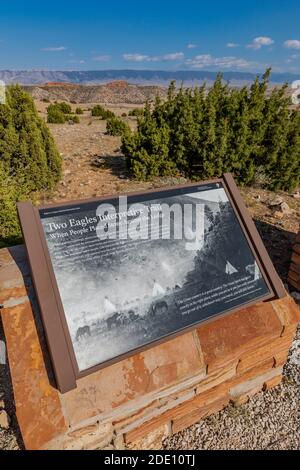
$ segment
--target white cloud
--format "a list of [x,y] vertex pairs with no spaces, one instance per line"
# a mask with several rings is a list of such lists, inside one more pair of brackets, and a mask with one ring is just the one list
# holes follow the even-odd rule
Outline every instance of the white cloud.
[[180,60],[184,59],[184,53],[180,52],[175,52],[177,53],[170,53],[163,56],[162,59],[165,61],[173,61]]
[[297,60],[300,56],[300,54],[292,54],[285,62],[289,64],[292,63]]
[[181,52],[177,52],[175,53],[171,53],[161,56],[151,56],[143,54],[138,53],[128,54],[129,53],[123,54],[123,58],[125,61],[134,62],[147,62],[168,61],[173,61],[180,60],[184,59],[184,54]]
[[189,43],[188,45],[187,43],[187,48],[189,49],[193,49],[197,47],[197,45],[193,43]]
[[147,55],[137,53],[131,54],[125,53],[127,54],[123,54],[123,58],[125,61],[138,62],[150,61],[151,59],[152,58]]
[[67,48],[63,46],[58,46],[60,47],[49,47],[43,48],[40,50],[47,52],[56,52],[65,51]]
[[72,59],[68,61],[70,64],[85,64],[85,60],[81,59],[75,60],[77,59]]
[[263,37],[263,36],[261,37],[257,37],[253,39],[252,43],[247,45],[246,47],[250,49],[258,50],[262,48],[264,46],[269,46],[273,44],[274,44],[274,40],[272,38],[268,37]]
[[110,55],[100,55],[93,57],[93,61],[102,62],[106,62],[110,61],[111,57]]
[[186,65],[196,69],[209,68],[213,67],[214,68],[232,68],[245,69],[250,68],[252,64],[246,60],[242,58],[238,58],[233,56],[228,56],[215,58],[208,54],[198,55],[193,58],[186,61]]
[[284,47],[292,49],[300,49],[300,40],[299,40],[293,39],[295,40],[286,40],[284,43]]
[[226,45],[226,47],[230,48],[234,48],[239,47],[239,44],[232,42],[228,42]]

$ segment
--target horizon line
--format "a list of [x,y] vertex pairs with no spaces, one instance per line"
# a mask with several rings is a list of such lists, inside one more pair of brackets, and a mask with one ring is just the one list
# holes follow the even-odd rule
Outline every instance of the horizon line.
[[[100,69],[63,69],[35,68],[21,69],[13,68],[0,68],[0,72],[61,72],[66,73],[77,72],[115,72],[153,72],[151,73],[160,72],[173,74],[180,73],[213,73],[217,74],[218,73],[222,74],[226,73],[247,74],[255,75],[264,73],[264,71],[251,71],[229,70],[209,70],[205,69],[201,70],[179,69],[178,70],[158,69],[148,69],[122,68]],[[286,72],[281,72],[271,71],[271,75],[293,75],[297,76],[299,74],[288,71]]]

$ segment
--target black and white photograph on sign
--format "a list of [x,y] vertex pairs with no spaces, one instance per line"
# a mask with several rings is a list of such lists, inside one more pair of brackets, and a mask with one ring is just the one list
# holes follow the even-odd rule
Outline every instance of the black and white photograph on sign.
[[[120,209],[120,200],[88,202],[63,208],[40,209],[40,215],[78,366],[81,372],[174,333],[267,295],[269,290],[224,188],[219,182],[207,185],[148,194],[138,198],[128,197],[126,210]],[[112,207],[112,212],[102,205],[109,203]]]

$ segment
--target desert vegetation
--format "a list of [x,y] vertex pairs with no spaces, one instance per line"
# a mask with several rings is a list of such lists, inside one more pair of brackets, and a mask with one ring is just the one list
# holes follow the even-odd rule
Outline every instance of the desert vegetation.
[[91,111],[91,115],[95,117],[99,117],[104,120],[108,119],[115,118],[115,114],[111,111],[107,109],[100,105],[97,105],[93,107]]
[[122,120],[114,116],[114,117],[111,118],[107,120],[106,131],[108,135],[115,136],[121,136],[126,134],[130,132],[129,126]]
[[[285,87],[269,87],[269,70],[262,79],[258,79],[249,87],[234,89],[225,84],[220,75],[211,88],[203,87],[191,89],[178,88],[171,82],[166,98],[153,100],[147,103],[144,108],[134,108],[134,104],[124,112],[124,107],[117,108],[115,113],[98,104],[80,117],[79,105],[72,107],[64,101],[40,105],[41,117],[37,112],[32,98],[20,87],[16,85],[6,88],[6,103],[0,106],[0,244],[10,244],[19,241],[20,234],[15,202],[22,199],[39,197],[41,191],[51,200],[52,188],[65,199],[99,194],[93,183],[98,177],[101,181],[101,188],[110,186],[105,173],[108,169],[90,170],[90,153],[93,159],[113,155],[117,152],[117,159],[110,157],[109,162],[115,170],[120,165],[120,177],[113,175],[117,191],[129,191],[143,179],[145,189],[157,182],[155,177],[164,177],[159,181],[184,181],[191,179],[199,180],[221,175],[225,171],[233,172],[239,184],[275,190],[289,191],[299,187],[300,169],[300,113],[291,106]],[[61,176],[61,158],[45,121],[45,116],[48,121],[63,154],[68,154],[71,140],[79,133],[74,156],[64,158],[65,177],[61,185],[55,187]],[[72,131],[72,126],[58,126],[51,123],[79,122],[79,117],[83,123]],[[127,180],[123,154],[133,179]],[[85,184],[80,158],[86,159],[84,177],[89,184]],[[136,117],[135,122],[127,118],[126,114]]]
[[138,117],[143,115],[144,113],[144,109],[142,108],[135,108],[131,110],[130,110],[128,114],[129,116],[134,117]]
[[261,79],[257,78],[249,88],[233,89],[223,82],[220,74],[213,85],[208,91],[205,85],[199,88],[177,90],[174,81],[170,84],[166,101],[157,98],[152,110],[148,102],[143,113],[138,119],[137,131],[133,133],[124,130],[122,141],[122,150],[126,158],[129,170],[138,179],[147,180],[157,176],[181,175],[193,179],[203,179],[219,176],[225,172],[232,172],[240,185],[250,185],[258,182],[261,186],[273,190],[291,190],[299,186],[300,180],[300,113],[290,107],[290,100],[286,95],[287,85],[273,89],[267,94],[270,70],[267,70]]
[[47,122],[53,124],[63,124],[68,121],[75,123],[79,123],[80,121],[78,114],[82,114],[81,112],[77,112],[80,109],[82,112],[81,108],[77,108],[75,115],[72,114],[72,110],[71,106],[67,103],[63,102],[57,103],[50,104],[47,108]]
[[5,244],[14,243],[20,238],[20,232],[15,205],[18,200],[29,198],[35,191],[53,188],[59,180],[61,175],[61,159],[51,134],[44,120],[39,117],[32,98],[18,85],[7,87],[5,104],[0,104],[0,246]]

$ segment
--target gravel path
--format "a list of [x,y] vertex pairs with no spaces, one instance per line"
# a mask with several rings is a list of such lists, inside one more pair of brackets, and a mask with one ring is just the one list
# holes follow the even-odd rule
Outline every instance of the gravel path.
[[164,449],[169,450],[192,450],[196,449],[223,450],[259,450],[263,449],[284,450],[300,450],[300,327],[299,327],[289,355],[288,361],[284,368],[284,376],[282,384],[268,391],[257,393],[248,403],[237,408],[232,405],[190,427],[185,430],[170,437],[164,441]]

